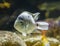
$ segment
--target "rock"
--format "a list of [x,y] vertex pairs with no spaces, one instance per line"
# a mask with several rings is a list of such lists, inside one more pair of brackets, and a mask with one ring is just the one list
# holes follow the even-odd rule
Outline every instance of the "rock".
[[0,46],[26,46],[25,42],[15,33],[8,31],[0,31]]
[[[43,46],[43,42],[44,43],[42,39],[40,38],[42,37],[38,37],[34,36],[36,37],[31,37],[24,40],[26,42],[27,46]],[[59,46],[60,42],[60,41],[54,38],[47,37],[48,42],[50,45],[51,46]]]

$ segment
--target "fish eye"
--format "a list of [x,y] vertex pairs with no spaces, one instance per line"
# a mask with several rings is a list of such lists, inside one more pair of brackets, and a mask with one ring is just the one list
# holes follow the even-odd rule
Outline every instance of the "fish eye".
[[28,18],[30,17],[29,15]]
[[23,20],[23,18],[22,17],[18,17],[19,20]]

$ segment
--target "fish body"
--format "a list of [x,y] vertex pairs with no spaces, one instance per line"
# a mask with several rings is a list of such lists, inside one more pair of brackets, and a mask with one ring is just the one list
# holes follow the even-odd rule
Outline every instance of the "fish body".
[[30,12],[25,11],[21,13],[17,18],[14,24],[14,28],[21,33],[27,34],[32,33],[35,28],[35,21],[32,15],[33,14],[28,13]]

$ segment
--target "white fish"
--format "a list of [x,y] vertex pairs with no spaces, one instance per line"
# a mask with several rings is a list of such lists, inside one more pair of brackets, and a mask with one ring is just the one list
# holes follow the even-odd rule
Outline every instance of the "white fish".
[[[26,36],[26,34],[32,33],[35,28],[35,21],[33,17],[32,14],[30,14],[29,12],[25,11],[21,13],[17,18],[14,24],[14,27],[16,30],[22,33],[22,34]],[[36,18],[36,15],[35,18]],[[24,34],[23,34],[24,33]]]

